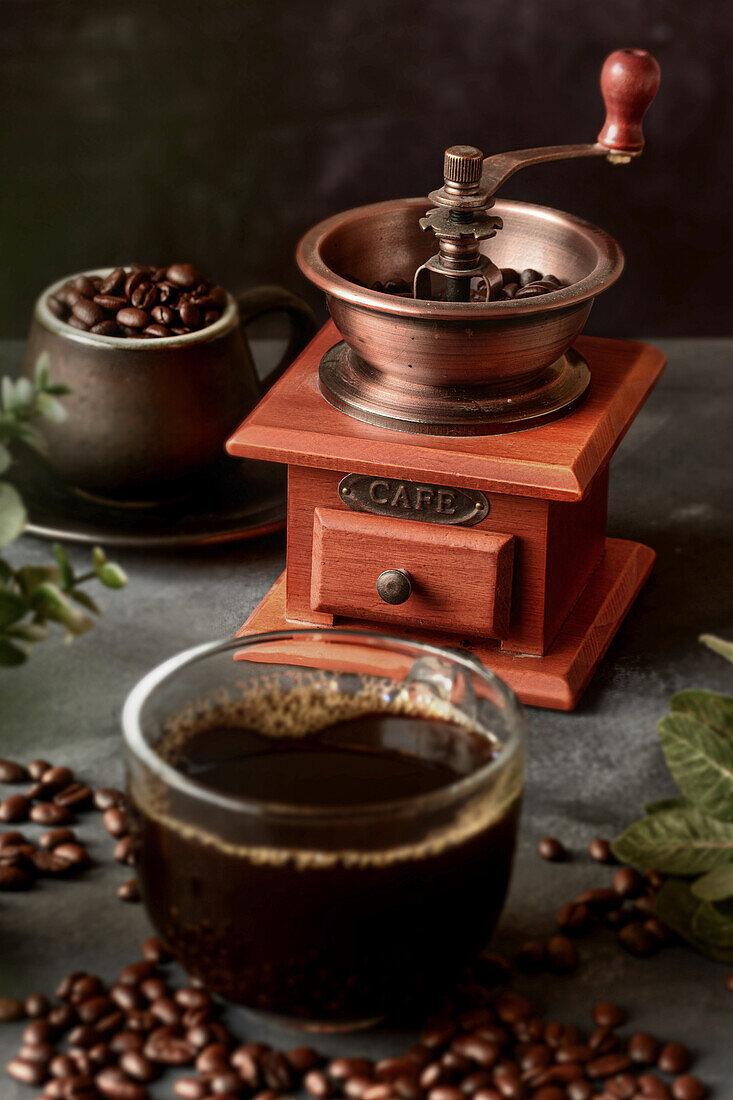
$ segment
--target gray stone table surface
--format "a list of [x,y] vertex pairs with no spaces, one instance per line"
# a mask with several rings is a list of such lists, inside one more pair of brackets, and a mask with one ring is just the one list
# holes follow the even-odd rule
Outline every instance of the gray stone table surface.
[[[594,835],[613,836],[638,814],[644,802],[673,792],[654,728],[672,692],[692,685],[729,692],[733,686],[733,668],[697,643],[701,631],[733,636],[733,389],[733,341],[688,339],[663,342],[669,367],[612,461],[609,533],[646,542],[659,553],[655,571],[619,633],[579,708],[572,714],[530,709],[526,800],[511,893],[494,943],[510,955],[524,939],[551,935],[557,908],[581,889],[608,880],[611,872],[592,863],[584,852]],[[27,761],[38,756],[69,764],[94,786],[122,783],[119,712],[126,693],[146,670],[174,652],[201,641],[233,633],[284,567],[284,540],[280,535],[222,548],[180,553],[115,553],[131,577],[124,593],[101,592],[104,617],[94,631],[68,646],[57,640],[40,645],[24,668],[0,672],[0,755]],[[620,951],[610,933],[581,942],[582,965],[575,976],[525,978],[520,984],[548,1014],[587,1025],[592,1004],[601,998],[622,1001],[632,1012],[631,1026],[687,1041],[699,1051],[698,1069],[722,1097],[733,1097],[733,995],[724,989],[725,969],[682,947],[669,948],[651,960],[636,961]],[[97,865],[78,881],[45,883],[27,894],[0,894],[0,993],[22,995],[35,989],[51,991],[65,971],[84,968],[111,978],[136,954],[149,929],[142,907],[118,902],[114,887],[129,875],[111,860],[111,845],[97,815],[87,815],[81,827]],[[320,1040],[324,1051],[392,1052],[404,1046],[406,1036],[381,1029],[361,1036]],[[229,1017],[240,1033],[298,1046],[297,1036],[279,1031],[237,1009]],[[547,865],[534,852],[538,838],[549,833],[561,837],[575,852],[572,863]],[[27,536],[12,548],[12,560],[47,561],[51,547]],[[0,1054],[4,1063],[19,1041],[20,1025],[0,1026]],[[33,1091],[4,1079],[0,1083],[2,1100],[30,1097]],[[153,1087],[155,1097],[173,1096],[169,1079]],[[75,546],[71,559],[81,565],[87,552]]]

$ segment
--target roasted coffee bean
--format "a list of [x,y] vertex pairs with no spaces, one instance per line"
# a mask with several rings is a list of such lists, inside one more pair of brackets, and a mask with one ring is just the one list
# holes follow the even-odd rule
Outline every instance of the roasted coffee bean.
[[46,303],[47,307],[52,314],[60,320],[64,320],[68,315],[68,308],[64,302],[54,295],[51,295],[46,298]]
[[626,1012],[618,1006],[609,1002],[598,1002],[593,1009],[593,1021],[600,1027],[608,1027],[615,1028],[621,1026],[626,1022],[627,1016]]
[[43,772],[41,779],[45,794],[49,796],[59,791],[73,783],[75,779],[73,771],[67,767],[63,766],[50,767]]
[[0,891],[23,891],[31,888],[33,884],[33,876],[26,870],[20,866],[6,865],[0,864]]
[[30,856],[30,860],[37,875],[51,877],[65,875],[72,871],[72,865],[66,860],[52,851],[46,851],[39,849],[33,852]]
[[601,912],[616,908],[618,907],[618,895],[615,890],[608,888],[601,887],[588,890],[582,893],[575,899],[575,903],[586,905],[593,912]]
[[671,1090],[674,1100],[703,1100],[707,1095],[707,1089],[699,1079],[690,1075],[684,1075],[677,1078],[672,1085]]
[[90,327],[100,323],[105,319],[105,312],[103,308],[92,300],[85,297],[81,297],[73,304],[72,311],[73,316],[83,322]]
[[188,987],[184,987],[175,991],[174,999],[177,1004],[187,1009],[209,1009],[211,1006],[211,998],[205,991]]
[[140,892],[138,880],[133,878],[119,886],[117,890],[117,895],[120,900],[128,902],[138,902],[140,899]]
[[198,1078],[190,1077],[181,1078],[174,1084],[173,1089],[176,1096],[183,1100],[205,1100],[209,1095],[207,1086],[203,1081]]
[[8,1022],[22,1019],[25,1015],[25,1011],[23,1003],[19,999],[8,996],[0,996],[0,1022]]
[[45,772],[51,768],[51,764],[47,760],[39,758],[32,761],[27,765],[27,770],[30,778],[36,781],[39,781]]
[[88,854],[85,848],[81,844],[70,842],[66,842],[57,845],[53,851],[53,855],[67,862],[75,870],[87,866],[90,862]]
[[44,1083],[47,1078],[47,1072],[46,1067],[43,1063],[29,1061],[18,1058],[14,1058],[6,1065],[6,1072],[16,1080],[24,1084],[38,1086]]
[[111,1036],[108,1045],[111,1052],[117,1055],[121,1055],[130,1051],[140,1051],[144,1045],[145,1041],[145,1037],[143,1033],[136,1031],[122,1030]]
[[280,1053],[274,1050],[266,1053],[263,1057],[261,1063],[261,1070],[264,1082],[268,1088],[282,1092],[286,1091],[292,1087],[294,1083],[293,1073],[287,1059]]
[[137,1050],[131,1050],[122,1054],[119,1061],[120,1067],[132,1078],[137,1081],[144,1083],[148,1083],[152,1081],[159,1075],[159,1071],[153,1062]]
[[94,975],[83,973],[75,974],[71,985],[69,999],[75,1006],[90,998],[104,992],[104,988],[100,979]]
[[373,1077],[374,1071],[374,1063],[367,1059],[356,1057],[352,1058],[342,1057],[331,1061],[327,1067],[327,1071],[330,1077],[340,1080],[355,1076]]
[[657,1060],[657,1068],[663,1072],[676,1075],[684,1073],[691,1065],[692,1057],[688,1048],[680,1042],[672,1042],[666,1044],[662,1049]]
[[646,957],[655,953],[660,948],[659,940],[648,932],[639,921],[632,921],[620,930],[617,935],[618,941],[625,950],[636,957]]
[[549,968],[555,973],[564,974],[572,973],[578,967],[578,954],[574,942],[566,936],[559,935],[551,938],[546,946],[546,955]]
[[142,329],[151,323],[151,317],[147,312],[139,308],[131,306],[126,306],[118,311],[114,317],[119,325],[134,329]]
[[625,867],[618,870],[615,874],[613,880],[613,887],[619,895],[625,898],[636,898],[643,892],[644,886],[644,880],[640,873],[633,868]]
[[499,1059],[501,1052],[499,1044],[490,1041],[477,1034],[473,1034],[456,1038],[451,1045],[451,1050],[483,1068],[488,1068],[494,1065]]
[[309,1047],[297,1047],[285,1053],[285,1057],[293,1068],[297,1073],[304,1074],[321,1066],[324,1059],[316,1051]]
[[540,941],[527,941],[520,949],[515,959],[515,964],[518,969],[526,973],[537,973],[543,968],[545,961],[546,954],[544,944]]
[[558,926],[563,932],[573,935],[580,935],[588,929],[593,920],[589,907],[584,904],[571,903],[564,905],[558,913],[557,922]]
[[539,841],[537,848],[539,855],[544,859],[553,862],[560,862],[565,861],[568,857],[567,851],[562,843],[556,838],[548,836]]
[[177,263],[168,267],[166,273],[166,280],[178,287],[186,289],[190,288],[196,285],[200,280],[195,268],[190,263]]
[[72,829],[62,827],[50,830],[42,834],[38,842],[40,847],[45,850],[51,851],[60,844],[72,843],[76,843],[76,836]]
[[94,804],[97,809],[103,812],[112,807],[124,807],[126,804],[126,798],[123,792],[114,788],[101,788],[95,791],[93,798]]
[[585,1071],[588,1077],[593,1078],[601,1078],[610,1077],[623,1072],[629,1068],[631,1064],[629,1057],[622,1053],[610,1053],[597,1058],[590,1062],[585,1066]]
[[12,784],[24,781],[28,776],[27,769],[17,762],[4,759],[0,759],[0,783]]
[[107,1067],[95,1076],[94,1083],[99,1093],[108,1100],[148,1100],[148,1092],[146,1088],[133,1080],[120,1067]]
[[21,832],[17,830],[10,830],[0,833],[0,855],[8,848],[13,848],[24,845],[28,843],[26,836]]
[[591,858],[600,863],[606,864],[614,862],[614,859],[609,841],[603,838],[595,838],[590,844],[588,850]]
[[104,278],[99,287],[99,292],[104,295],[117,294],[121,291],[125,284],[126,274],[123,268],[118,267],[111,272],[108,276]]
[[157,936],[152,936],[145,940],[142,946],[142,954],[144,960],[156,964],[165,963],[171,960],[173,957],[172,953],[162,939]]
[[18,794],[7,797],[0,804],[0,821],[11,823],[26,821],[31,807],[30,801],[25,795]]
[[112,1010],[113,1006],[112,1002],[108,996],[104,995],[98,995],[81,1002],[77,1006],[77,1014],[82,1023],[87,1024],[94,1024]]
[[48,1014],[47,1018],[49,1023],[61,1030],[66,1030],[75,1023],[76,1016],[74,1008],[70,1005],[66,1004],[62,1004],[51,1009]]
[[199,327],[201,323],[201,315],[200,311],[196,305],[190,302],[185,302],[179,306],[179,315],[183,324],[191,329],[195,329]]
[[651,1065],[655,1063],[659,1055],[660,1047],[659,1041],[653,1036],[647,1033],[636,1033],[629,1038],[627,1048],[627,1052],[632,1061],[637,1064],[644,1065]]
[[57,804],[53,802],[38,802],[31,807],[30,814],[30,818],[34,823],[46,826],[58,826],[65,825],[74,820],[73,813],[68,807]]
[[655,899],[653,895],[647,893],[633,900],[633,909],[644,918],[648,918],[654,915],[655,909]]
[[121,837],[129,832],[129,827],[127,814],[124,809],[117,806],[112,806],[104,811],[103,818],[104,825],[108,833],[115,838]]
[[105,336],[120,336],[121,334],[118,325],[113,320],[105,320],[91,327],[90,331],[95,334]]
[[326,1100],[334,1094],[334,1086],[326,1074],[319,1070],[315,1069],[307,1072],[303,1079],[303,1085],[306,1091],[317,1100]]
[[52,797],[55,804],[64,806],[78,810],[85,807],[92,800],[92,791],[90,787],[80,782],[74,782],[63,788]]
[[464,1100],[463,1094],[460,1088],[456,1086],[446,1085],[438,1085],[430,1090],[427,1095],[429,1100]]
[[145,1057],[156,1063],[171,1066],[184,1066],[192,1063],[194,1056],[193,1047],[184,1039],[168,1034],[163,1034],[163,1029],[158,1029],[150,1034],[143,1049]]
[[637,1084],[640,1088],[640,1096],[648,1100],[671,1100],[671,1092],[664,1082],[654,1074],[643,1074],[637,1078]]
[[524,288],[529,284],[538,281],[542,279],[542,275],[539,271],[529,268],[522,271],[519,275],[519,280],[520,287]]
[[[37,992],[29,994],[26,998],[24,1006],[26,1014],[31,1018],[35,1020],[45,1016],[49,1010],[50,1006],[48,1000],[44,994]],[[44,1041],[49,1041],[48,1035]]]

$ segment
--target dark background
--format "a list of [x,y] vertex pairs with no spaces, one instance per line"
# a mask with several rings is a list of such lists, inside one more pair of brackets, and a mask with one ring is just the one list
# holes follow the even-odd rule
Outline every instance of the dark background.
[[140,260],[157,264],[187,258],[234,291],[259,282],[280,282],[320,302],[295,267],[293,251],[299,236],[315,221],[353,205],[426,192],[440,183],[443,148],[458,141],[478,144],[487,154],[521,146],[594,140],[604,117],[597,78],[605,54],[621,45],[648,47],[662,64],[662,87],[646,123],[648,148],[641,161],[621,170],[595,160],[536,167],[510,180],[501,194],[564,208],[600,224],[618,238],[628,257],[624,280],[598,303],[587,329],[606,334],[716,334],[730,331],[730,178],[733,162],[730,61],[733,19],[727,0],[422,0],[179,0],[175,3],[83,3],[79,0],[0,0],[0,88],[3,122],[0,231],[3,252],[0,336],[24,335],[35,295],[54,278],[85,268]]

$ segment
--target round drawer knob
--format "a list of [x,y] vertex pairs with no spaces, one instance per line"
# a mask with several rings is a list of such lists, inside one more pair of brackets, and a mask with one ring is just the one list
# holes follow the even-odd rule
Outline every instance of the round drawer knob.
[[412,593],[412,586],[410,574],[405,569],[391,569],[383,572],[379,575],[376,584],[377,593],[384,602],[395,605],[404,603]]

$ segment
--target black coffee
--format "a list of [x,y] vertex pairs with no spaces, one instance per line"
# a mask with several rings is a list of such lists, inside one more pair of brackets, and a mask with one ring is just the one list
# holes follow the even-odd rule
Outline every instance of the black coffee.
[[203,786],[228,796],[305,807],[332,808],[334,819],[314,829],[305,823],[284,837],[276,825],[246,824],[257,832],[257,843],[221,844],[212,836],[175,822],[175,808],[151,814],[138,804],[139,869],[144,899],[157,926],[189,971],[227,998],[284,1016],[327,1022],[370,1019],[390,1013],[442,986],[489,938],[505,897],[514,845],[519,791],[492,802],[480,798],[456,813],[455,805],[405,823],[392,805],[364,826],[356,849],[354,827],[336,808],[390,803],[439,791],[492,761],[497,745],[484,735],[453,722],[413,714],[370,713],[340,720],[302,736],[271,736],[250,728],[220,724],[189,734],[173,753],[176,767]]

